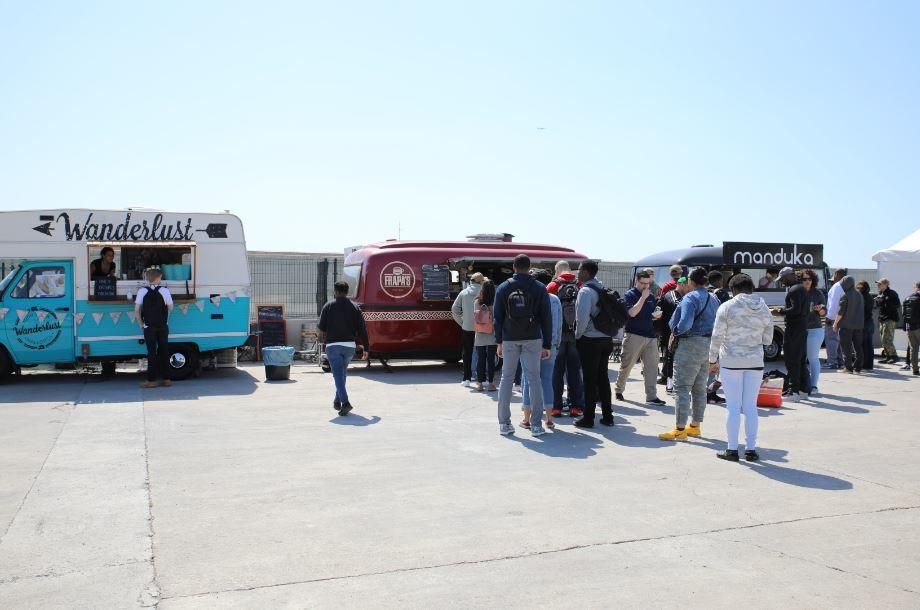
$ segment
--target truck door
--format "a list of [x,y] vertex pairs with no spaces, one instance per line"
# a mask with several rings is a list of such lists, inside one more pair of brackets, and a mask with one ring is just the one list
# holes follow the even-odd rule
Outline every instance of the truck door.
[[4,295],[2,306],[8,310],[3,320],[6,332],[6,341],[17,364],[72,363],[75,357],[73,282],[73,264],[69,261],[43,261],[24,264]]

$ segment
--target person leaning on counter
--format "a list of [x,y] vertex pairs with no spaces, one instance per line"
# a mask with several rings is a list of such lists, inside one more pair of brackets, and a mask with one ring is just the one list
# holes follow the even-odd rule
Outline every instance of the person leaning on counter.
[[116,266],[114,262],[115,254],[113,248],[106,246],[101,251],[101,257],[92,261],[90,265],[90,275],[91,279],[103,277],[116,277]]

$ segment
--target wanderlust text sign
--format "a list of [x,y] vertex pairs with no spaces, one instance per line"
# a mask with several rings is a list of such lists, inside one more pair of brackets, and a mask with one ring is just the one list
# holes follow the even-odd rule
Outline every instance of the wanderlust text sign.
[[38,218],[43,224],[33,227],[34,231],[52,237],[55,231],[62,231],[67,241],[113,241],[118,242],[147,241],[192,241],[197,233],[206,233],[210,239],[227,239],[227,225],[220,223],[209,224],[204,228],[194,228],[192,218],[170,218],[159,212],[149,219],[133,220],[130,212],[126,213],[123,221],[98,221],[92,211],[82,218],[72,217],[67,211],[56,215],[42,215]]
[[744,242],[723,242],[723,264],[738,267],[823,267],[823,244],[773,243]]

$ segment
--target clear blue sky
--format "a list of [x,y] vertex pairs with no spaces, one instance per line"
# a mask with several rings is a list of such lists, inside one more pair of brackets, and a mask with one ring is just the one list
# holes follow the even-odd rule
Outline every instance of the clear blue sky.
[[916,2],[467,2],[14,2],[0,2],[0,209],[145,206],[184,211],[232,210],[244,219],[250,248],[327,251],[395,236],[400,222],[403,238],[457,239],[475,231],[509,231],[528,241],[558,243],[607,260],[632,260],[662,249],[727,240],[822,242],[831,265],[871,266],[870,255],[920,226],[920,3]]

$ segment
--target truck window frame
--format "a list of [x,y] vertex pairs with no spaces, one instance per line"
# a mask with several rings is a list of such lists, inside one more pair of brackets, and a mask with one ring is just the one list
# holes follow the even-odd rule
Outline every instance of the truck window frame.
[[[10,292],[10,298],[22,300],[36,300],[65,298],[67,295],[67,279],[66,267],[63,265],[52,263],[41,264],[25,267],[22,274],[17,282],[8,284],[13,288]],[[29,282],[29,278],[44,275],[46,271],[60,270],[60,274],[65,277],[64,293],[58,295],[36,296],[30,296],[31,288],[35,281]],[[23,297],[17,293],[23,281],[27,282],[23,288],[26,293]]]
[[127,295],[114,301],[95,299],[93,292],[93,280],[89,270],[92,262],[101,256],[101,250],[105,247],[112,247],[116,253],[116,280],[119,288],[126,285],[131,289],[137,287],[138,283],[145,283],[145,278],[131,279],[122,279],[122,275],[126,273],[121,263],[124,249],[167,249],[171,250],[182,249],[188,250],[190,257],[191,273],[188,281],[188,293],[184,289],[185,281],[177,280],[163,280],[170,286],[183,286],[183,291],[169,289],[175,299],[191,298],[197,295],[197,242],[87,242],[87,259],[86,263],[88,300],[92,302],[105,303],[128,301]]

